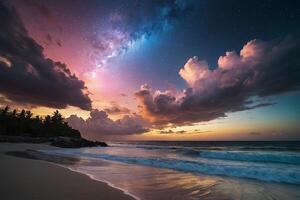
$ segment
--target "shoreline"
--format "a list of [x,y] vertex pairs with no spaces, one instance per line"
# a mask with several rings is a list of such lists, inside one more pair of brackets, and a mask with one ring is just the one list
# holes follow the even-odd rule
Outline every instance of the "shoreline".
[[131,194],[104,181],[98,180],[86,174],[72,170],[69,168],[56,163],[42,160],[37,160],[7,155],[4,152],[13,151],[24,151],[29,148],[34,150],[45,149],[52,149],[56,148],[45,144],[9,143],[0,143],[0,162],[1,160],[0,172],[2,180],[0,186],[1,199],[5,200],[24,199],[68,199],[72,200],[87,199],[100,199],[113,200],[117,199],[124,200],[138,200],[138,198]]
[[125,194],[131,197],[135,200],[141,200],[140,198],[132,194],[128,191],[119,187],[116,186],[109,182],[104,180],[100,180],[94,177],[92,176],[94,175],[87,174],[83,172],[77,171],[67,167],[63,166],[59,164],[52,163],[52,164],[60,166],[69,170],[73,172],[81,174],[89,177],[89,178],[98,182],[104,183],[111,187],[121,191]]

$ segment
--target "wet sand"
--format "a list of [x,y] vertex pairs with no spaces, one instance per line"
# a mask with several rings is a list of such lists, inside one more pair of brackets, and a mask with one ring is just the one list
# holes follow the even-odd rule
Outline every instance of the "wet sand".
[[68,200],[91,200],[95,199],[100,200],[129,200],[135,199],[122,191],[112,187],[102,182],[93,180],[87,176],[47,162],[38,160],[22,158],[8,155],[4,152],[13,151],[23,151],[27,149],[43,149],[56,148],[47,145],[35,144],[22,144],[0,143],[0,175],[1,179],[0,184],[0,200],[41,200],[39,199],[47,200],[59,199]]

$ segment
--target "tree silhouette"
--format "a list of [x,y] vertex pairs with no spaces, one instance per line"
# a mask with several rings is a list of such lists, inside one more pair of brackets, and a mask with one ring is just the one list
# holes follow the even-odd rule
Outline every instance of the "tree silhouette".
[[63,116],[59,112],[57,109],[52,116],[48,115],[44,118],[37,116],[33,117],[33,113],[29,110],[24,110],[24,109],[19,112],[15,109],[11,112],[10,109],[7,105],[6,107],[0,109],[0,135],[19,136],[42,137],[54,137],[61,136],[81,138],[80,132],[76,130],[71,128],[64,120]]

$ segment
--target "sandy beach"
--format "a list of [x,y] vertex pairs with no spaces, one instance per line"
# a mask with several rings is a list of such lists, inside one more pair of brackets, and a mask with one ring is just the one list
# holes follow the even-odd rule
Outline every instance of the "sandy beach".
[[112,200],[128,200],[133,198],[122,191],[112,187],[102,182],[93,180],[87,176],[53,164],[43,161],[22,158],[6,155],[5,152],[10,151],[20,151],[28,149],[44,149],[55,148],[47,145],[35,144],[22,144],[0,143],[0,175],[1,179],[0,184],[0,196],[1,200],[48,200],[59,199],[69,200],[91,200],[95,199]]

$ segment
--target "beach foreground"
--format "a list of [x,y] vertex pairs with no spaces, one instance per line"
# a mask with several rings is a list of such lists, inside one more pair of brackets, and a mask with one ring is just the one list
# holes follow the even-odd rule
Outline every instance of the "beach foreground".
[[74,149],[61,148],[38,144],[24,144],[0,143],[0,174],[1,178],[0,191],[1,200],[28,199],[70,199],[74,200],[83,199],[108,199],[119,200],[126,199],[159,200],[163,199],[182,200],[193,200],[197,199],[206,200],[268,200],[272,199],[283,200],[300,200],[299,179],[300,175],[299,166],[300,159],[298,142],[266,142],[262,143],[252,142],[159,142],[123,142],[121,143],[110,143],[108,147],[97,147]]
[[117,189],[99,181],[95,181],[87,176],[47,162],[5,155],[5,152],[10,151],[20,151],[28,149],[56,149],[47,145],[35,144],[20,144],[0,143],[0,175],[1,179],[0,184],[0,193],[1,200],[20,200],[18,199],[29,200],[39,199],[48,200],[58,199],[71,200],[88,200],[98,199],[113,200],[117,199],[124,200],[135,199],[130,196]]

